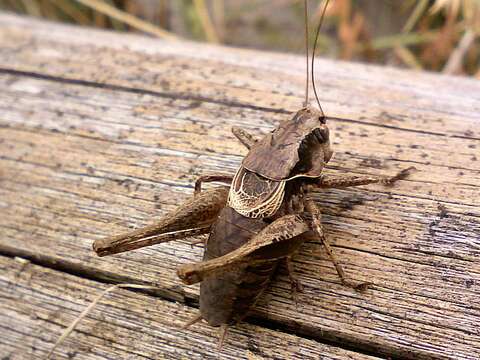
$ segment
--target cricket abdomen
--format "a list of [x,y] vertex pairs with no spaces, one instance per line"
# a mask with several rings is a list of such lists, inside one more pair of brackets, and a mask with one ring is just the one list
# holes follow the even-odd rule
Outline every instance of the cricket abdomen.
[[[200,310],[203,318],[212,326],[218,326],[224,324],[233,324],[243,319],[262,293],[268,286],[277,266],[278,259],[271,259],[255,265],[243,264],[232,270],[220,275],[204,279],[200,287]],[[269,224],[260,219],[246,218],[227,206],[221,212],[217,221],[213,226],[205,249],[204,260],[209,260],[226,254],[245,244],[253,236]]]

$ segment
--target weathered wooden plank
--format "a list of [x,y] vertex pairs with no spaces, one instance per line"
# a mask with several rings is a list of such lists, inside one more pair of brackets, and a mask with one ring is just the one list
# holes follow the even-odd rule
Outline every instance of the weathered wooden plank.
[[[276,111],[296,111],[303,101],[304,73],[304,63],[296,56],[282,54],[262,53],[250,50],[229,48],[227,54],[224,48],[189,42],[174,42],[168,43],[145,37],[124,34],[120,37],[112,37],[112,33],[54,24],[46,26],[43,22],[14,16],[1,15],[2,57],[0,67],[89,82],[121,86],[131,90],[139,89],[153,91],[165,96],[183,96],[253,107],[263,107]],[[374,66],[333,61],[319,59],[316,68],[321,97],[328,115],[356,121],[376,126],[389,127],[404,131],[479,139],[480,133],[476,124],[480,107],[478,83],[474,80]],[[461,121],[462,127],[455,127]]]
[[[256,61],[246,62],[252,52],[195,45],[171,45],[140,37],[127,37],[131,44],[114,34],[73,29],[76,43],[67,42],[59,26],[34,22],[30,30],[21,29],[24,20],[1,16],[0,23],[1,44],[0,63],[4,70],[0,80],[4,91],[0,92],[1,215],[0,251],[31,257],[99,277],[157,283],[167,289],[159,294],[170,299],[197,299],[197,288],[182,287],[173,270],[179,264],[200,259],[201,248],[178,242],[106,259],[95,258],[90,249],[93,239],[134,226],[140,226],[177,205],[190,191],[195,175],[216,171],[233,172],[245,152],[228,132],[233,124],[264,131],[286,115],[279,108],[263,109],[254,106],[274,107],[281,102],[290,110],[301,101],[301,58],[261,53]],[[323,192],[318,198],[324,212],[328,232],[350,277],[372,281],[377,285],[364,296],[339,286],[334,269],[316,244],[307,244],[297,258],[296,267],[306,288],[297,308],[290,299],[288,281],[281,275],[255,315],[308,336],[342,342],[378,353],[416,358],[447,357],[476,358],[480,350],[477,323],[480,317],[479,290],[479,163],[474,160],[478,155],[478,102],[459,100],[462,89],[477,97],[479,85],[472,81],[347,64],[337,65],[322,61],[322,77],[337,79],[330,85],[322,84],[326,91],[353,102],[345,113],[346,105],[332,98],[326,104],[344,118],[330,122],[336,154],[332,170],[387,174],[414,164],[420,171],[394,189],[374,188]],[[161,83],[178,64],[189,65],[173,84]],[[275,73],[264,76],[265,64],[274,64]],[[11,70],[50,75],[51,80]],[[98,82],[126,87],[100,89]],[[385,79],[397,74],[399,86]],[[262,98],[257,101],[249,92],[252,88]],[[86,81],[74,85],[66,78]],[[389,99],[403,99],[394,107]],[[218,75],[213,69],[230,69]],[[394,120],[376,115],[389,114]]]
[[[378,359],[368,356],[258,326],[244,324],[234,328],[229,334],[228,341],[221,351],[217,350],[217,330],[202,323],[186,331],[180,328],[196,311],[181,304],[126,290],[118,290],[105,297],[79,324],[76,329],[56,350],[53,358],[88,359],[215,359],[220,357],[224,359],[272,359],[276,358],[295,359]],[[0,256],[0,286],[3,290],[0,294],[0,328],[2,332],[0,339],[0,356],[10,359],[44,358],[63,331],[107,285],[46,268],[26,262]]]
[[[249,127],[260,127],[274,123],[282,116],[274,112],[296,109],[301,104],[303,65],[296,57],[282,55],[256,56],[245,50],[231,50],[227,59],[222,59],[222,50],[192,44],[184,45],[163,43],[140,37],[111,40],[109,33],[71,29],[76,41],[73,45],[63,26],[51,25],[46,30],[42,23],[32,22],[25,30],[25,20],[5,16],[0,19],[3,26],[0,36],[4,39],[0,66],[6,69],[38,73],[64,79],[73,79],[90,82],[98,86],[107,84],[121,86],[130,91],[155,91],[157,95],[172,98],[182,96],[192,99],[200,98],[229,105],[233,103],[247,107],[270,106],[270,111],[263,112],[260,120],[244,109],[236,109],[243,118],[236,121]],[[421,171],[423,186],[414,195],[424,196],[435,187],[452,201],[457,200],[447,190],[453,183],[467,188],[458,192],[467,203],[476,205],[475,182],[479,168],[477,141],[480,137],[476,123],[479,111],[478,84],[474,81],[359,65],[354,66],[347,64],[323,61],[318,66],[322,89],[325,94],[333,94],[331,100],[325,99],[328,115],[342,117],[337,121],[339,130],[334,133],[335,142],[347,142],[346,157],[337,146],[337,159],[341,165],[346,161],[357,161],[355,168],[359,170],[399,163],[414,162]],[[430,166],[442,167],[434,173],[446,173],[450,178],[432,184],[430,180]],[[256,98],[244,94],[245,86],[239,86],[234,80],[241,81],[256,93]],[[375,140],[375,145],[365,149],[366,134]],[[268,64],[276,71],[267,76],[261,74]],[[201,145],[200,152],[210,148],[200,142],[193,142]],[[184,109],[179,109],[172,116],[182,116]],[[151,116],[155,116],[155,107],[147,110]],[[270,105],[266,103],[284,94]],[[347,136],[352,132],[357,132],[358,136]],[[146,110],[137,107],[136,113]],[[275,79],[274,90],[270,79]]]

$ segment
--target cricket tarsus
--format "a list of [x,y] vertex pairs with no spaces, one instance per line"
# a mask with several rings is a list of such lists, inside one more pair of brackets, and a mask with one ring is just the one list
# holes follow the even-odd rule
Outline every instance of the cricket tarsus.
[[407,177],[411,174],[411,172],[415,171],[417,169],[413,166],[412,166],[398,172],[397,174],[389,178],[386,178],[383,183],[386,185],[390,186],[394,185],[395,182],[399,180],[405,179]]
[[378,183],[388,186],[392,186],[397,181],[404,179],[412,173],[416,168],[412,166],[412,167],[407,168],[400,171],[395,175],[390,177],[360,176],[356,175],[345,175],[337,176],[327,175],[323,175],[317,180],[316,185],[320,188],[341,188],[365,185],[373,184]]

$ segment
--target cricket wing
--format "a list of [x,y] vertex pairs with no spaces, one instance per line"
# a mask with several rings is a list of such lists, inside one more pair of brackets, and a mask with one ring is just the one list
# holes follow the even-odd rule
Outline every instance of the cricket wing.
[[280,207],[283,201],[285,190],[285,181],[276,181],[265,178],[240,166],[233,179],[229,194],[228,204],[240,214],[246,217],[253,218],[261,218],[273,216]]
[[273,244],[281,244],[307,232],[310,230],[308,223],[301,217],[297,215],[287,215],[276,220],[266,227],[256,235],[247,243],[235,250],[225,255],[210,260],[192,264],[185,265],[179,268],[177,273],[184,283],[189,284],[193,284],[201,281],[206,277],[227,271],[230,269],[243,264],[248,264],[256,261],[261,262],[264,256],[257,258],[253,255],[258,252]]

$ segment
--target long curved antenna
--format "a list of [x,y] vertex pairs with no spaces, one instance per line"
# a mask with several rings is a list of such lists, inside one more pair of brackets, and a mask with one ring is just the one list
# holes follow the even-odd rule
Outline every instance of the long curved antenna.
[[304,11],[305,33],[305,41],[306,63],[306,77],[305,92],[305,96],[304,107],[307,107],[309,99],[309,43],[308,16],[308,0],[304,0]]
[[316,99],[319,106],[319,108],[322,114],[322,116],[325,116],[322,107],[320,103],[315,84],[314,65],[315,52],[316,50],[318,39],[319,34],[326,10],[328,6],[329,0],[326,0],[326,3],[323,9],[316,32],[313,50],[312,52],[311,65],[311,72],[312,84],[315,96]]

